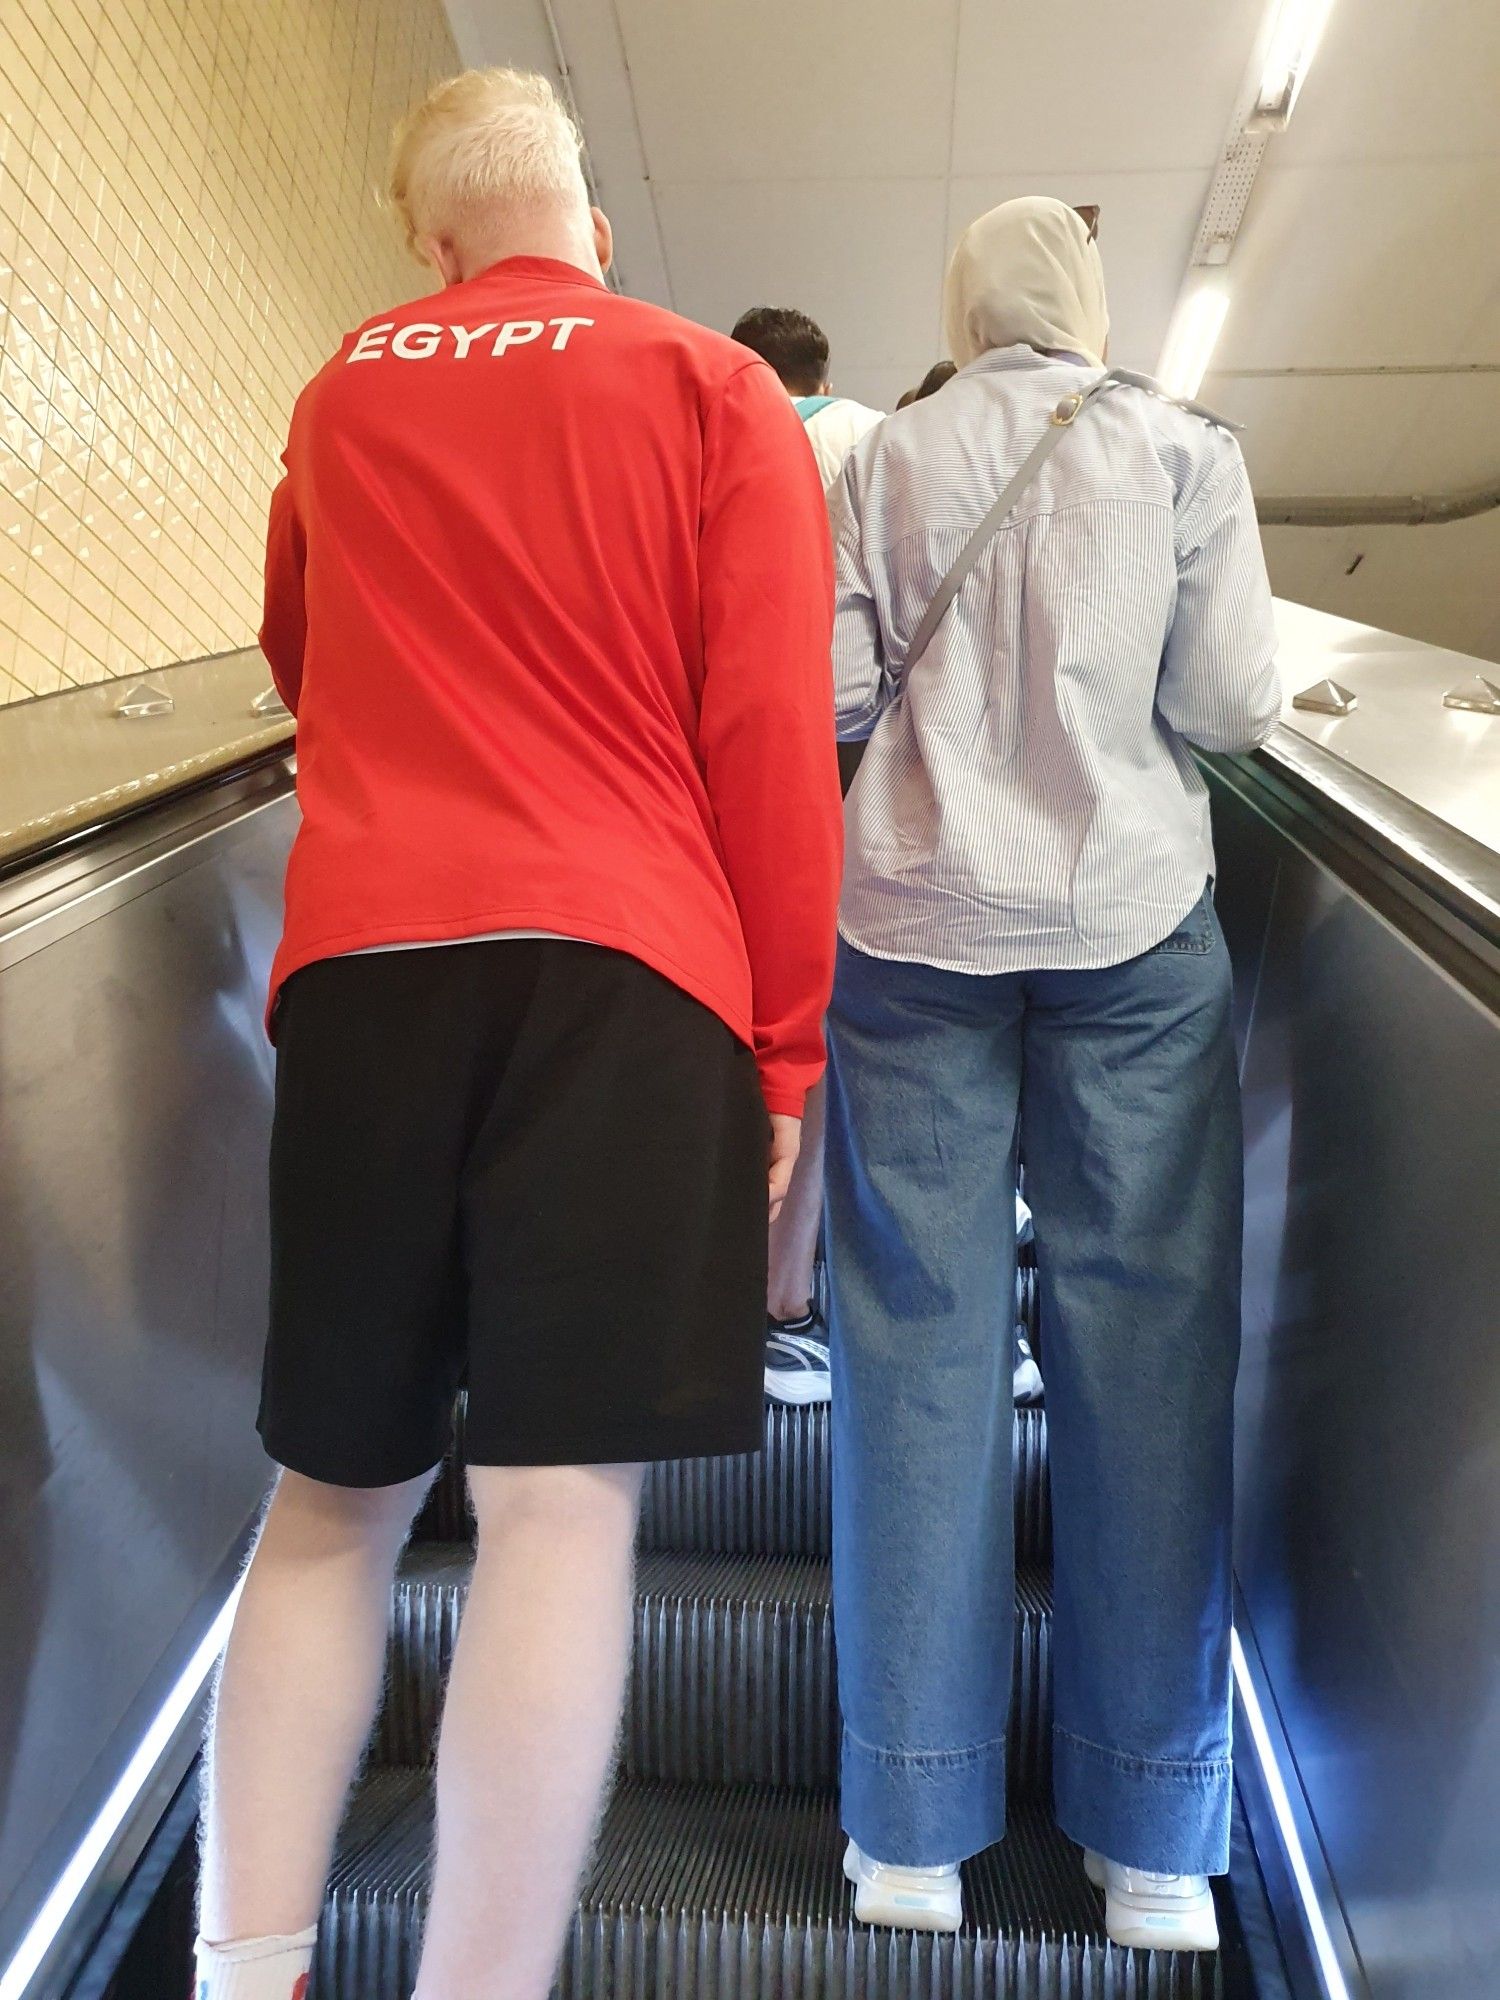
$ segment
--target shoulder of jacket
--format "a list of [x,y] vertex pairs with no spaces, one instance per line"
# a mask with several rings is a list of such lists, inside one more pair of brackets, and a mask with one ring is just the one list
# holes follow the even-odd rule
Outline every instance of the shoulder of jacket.
[[1167,408],[1178,411],[1232,437],[1236,436],[1243,430],[1243,425],[1197,400],[1176,395],[1154,378],[1143,373],[1122,368],[1110,368],[1104,378],[1107,382],[1136,389]]

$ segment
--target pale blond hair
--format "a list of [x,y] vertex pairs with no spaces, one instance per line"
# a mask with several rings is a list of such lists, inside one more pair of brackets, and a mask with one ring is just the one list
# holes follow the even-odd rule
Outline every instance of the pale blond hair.
[[505,68],[468,70],[438,84],[395,130],[389,178],[388,197],[414,255],[419,238],[448,236],[478,242],[504,225],[505,211],[555,203],[586,207],[588,198],[581,165],[582,135],[548,79],[538,74]]

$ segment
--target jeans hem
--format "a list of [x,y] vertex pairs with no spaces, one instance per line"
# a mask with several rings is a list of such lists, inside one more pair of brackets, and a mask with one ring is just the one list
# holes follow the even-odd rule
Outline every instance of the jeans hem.
[[1196,1760],[1157,1759],[1104,1746],[1054,1727],[1054,1785],[1058,1823],[1072,1839],[1114,1861],[1139,1869],[1169,1873],[1217,1875],[1228,1871],[1233,1782],[1231,1757]]
[[880,1862],[907,1867],[931,1867],[961,1861],[1002,1839],[1006,1828],[1006,1746],[1004,1738],[962,1749],[936,1752],[904,1752],[867,1745],[844,1730],[842,1750],[842,1816],[845,1829],[867,1855]]

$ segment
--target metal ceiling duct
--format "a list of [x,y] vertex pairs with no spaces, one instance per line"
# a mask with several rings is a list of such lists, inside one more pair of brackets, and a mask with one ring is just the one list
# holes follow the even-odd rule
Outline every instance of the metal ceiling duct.
[[1500,478],[1492,478],[1474,486],[1439,494],[1347,496],[1324,495],[1257,498],[1257,512],[1261,525],[1330,528],[1354,526],[1424,526],[1470,519],[1500,507]]

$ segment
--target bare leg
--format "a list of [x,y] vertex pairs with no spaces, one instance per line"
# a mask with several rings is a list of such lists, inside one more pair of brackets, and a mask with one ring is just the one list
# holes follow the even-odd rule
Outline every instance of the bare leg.
[[240,1601],[218,1686],[210,1734],[202,1864],[202,1936],[216,1942],[298,1933],[315,1923],[320,1912],[337,1826],[372,1724],[384,1672],[393,1568],[431,1475],[394,1487],[358,1491],[327,1485],[284,1472],[266,1516]]
[[802,1319],[812,1310],[815,1256],[823,1209],[823,1170],[827,1083],[820,1081],[808,1096],[804,1116],[801,1147],[788,1194],[778,1218],[770,1225],[768,1311],[772,1318],[790,1320]]
[[478,1523],[478,1556],[447,1694],[438,1763],[438,1838],[436,1876],[415,2000],[546,2000],[588,1852],[615,1744],[632,1634],[632,1563],[642,1468],[620,1467],[471,1468],[470,1477]]

